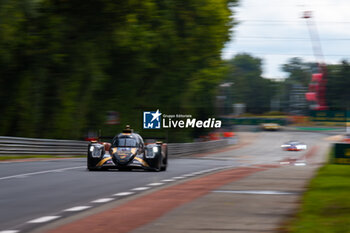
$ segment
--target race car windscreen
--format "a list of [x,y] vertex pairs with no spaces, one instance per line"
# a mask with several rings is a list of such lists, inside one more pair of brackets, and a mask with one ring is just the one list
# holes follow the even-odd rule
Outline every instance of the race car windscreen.
[[137,143],[135,139],[131,138],[119,138],[117,139],[113,142],[113,146],[116,147],[137,147]]

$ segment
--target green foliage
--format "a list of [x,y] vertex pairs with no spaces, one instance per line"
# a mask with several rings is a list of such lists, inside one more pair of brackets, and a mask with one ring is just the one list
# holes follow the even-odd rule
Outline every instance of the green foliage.
[[230,88],[233,96],[233,103],[246,103],[246,111],[250,113],[259,114],[266,112],[270,110],[270,102],[276,92],[276,88],[277,83],[271,80],[262,77],[262,62],[260,58],[253,57],[248,54],[238,54],[232,59],[226,62],[229,70],[226,80],[233,83]]
[[328,103],[331,109],[336,110],[350,110],[350,84],[349,80],[350,72],[350,66],[347,61],[343,61],[340,65],[327,65],[328,72],[327,79],[327,90],[326,94]]
[[[229,40],[230,31],[233,25],[232,12],[228,6],[235,4],[236,0],[176,0],[167,1],[149,0],[137,1],[133,0],[119,1],[106,0],[86,1],[79,0],[65,1],[43,0],[11,1],[0,1],[0,91],[0,135],[63,138],[81,138],[89,130],[101,129],[106,134],[113,134],[127,123],[137,129],[141,128],[142,111],[160,109],[164,112],[176,113],[188,108],[194,116],[201,116],[212,113],[212,109],[216,87],[223,75],[220,54],[225,42]],[[105,126],[106,111],[117,111],[120,115],[121,126]]]
[[327,233],[334,232],[349,232],[350,218],[350,199],[349,194],[350,190],[350,186],[348,181],[350,177],[350,165],[326,165],[320,169],[316,177],[311,182],[302,200],[302,205],[301,209],[294,220],[288,225],[288,232],[301,232],[305,233],[312,232],[322,232]]
[[301,58],[296,57],[289,59],[288,63],[283,65],[282,68],[283,71],[289,73],[289,75],[286,81],[287,84],[299,84],[305,87],[307,87],[311,79],[311,75],[317,68],[317,64],[313,63],[308,63],[304,62]]

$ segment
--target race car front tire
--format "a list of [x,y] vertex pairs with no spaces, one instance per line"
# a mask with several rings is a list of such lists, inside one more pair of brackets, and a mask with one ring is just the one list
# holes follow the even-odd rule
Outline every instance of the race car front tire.
[[87,169],[90,171],[94,171],[103,170],[101,169],[100,169],[97,167],[96,166],[100,160],[99,158],[92,158],[90,153],[88,153],[87,160]]
[[87,161],[87,169],[90,171],[96,171],[99,170],[95,167],[90,165],[93,163],[92,158],[89,157],[91,156],[88,156]]

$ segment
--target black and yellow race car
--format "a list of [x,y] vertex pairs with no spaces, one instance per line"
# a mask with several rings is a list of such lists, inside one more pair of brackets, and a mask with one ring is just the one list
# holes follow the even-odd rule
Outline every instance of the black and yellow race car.
[[281,126],[277,123],[262,123],[260,126],[262,130],[271,131],[277,131],[281,129]]
[[116,169],[123,170],[125,171],[139,168],[147,170],[158,171],[164,171],[167,169],[168,161],[167,144],[158,141],[153,143],[145,144],[142,137],[138,134],[133,132],[128,126],[123,132],[114,137],[111,143],[103,142],[91,142],[88,148],[87,163],[87,167],[89,171],[101,170]]

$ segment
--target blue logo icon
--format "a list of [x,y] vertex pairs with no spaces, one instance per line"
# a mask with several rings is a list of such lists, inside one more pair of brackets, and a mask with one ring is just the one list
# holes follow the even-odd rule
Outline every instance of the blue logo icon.
[[161,127],[161,114],[163,114],[159,112],[159,108],[157,111],[150,112],[143,112],[143,128],[146,129],[160,129]]

